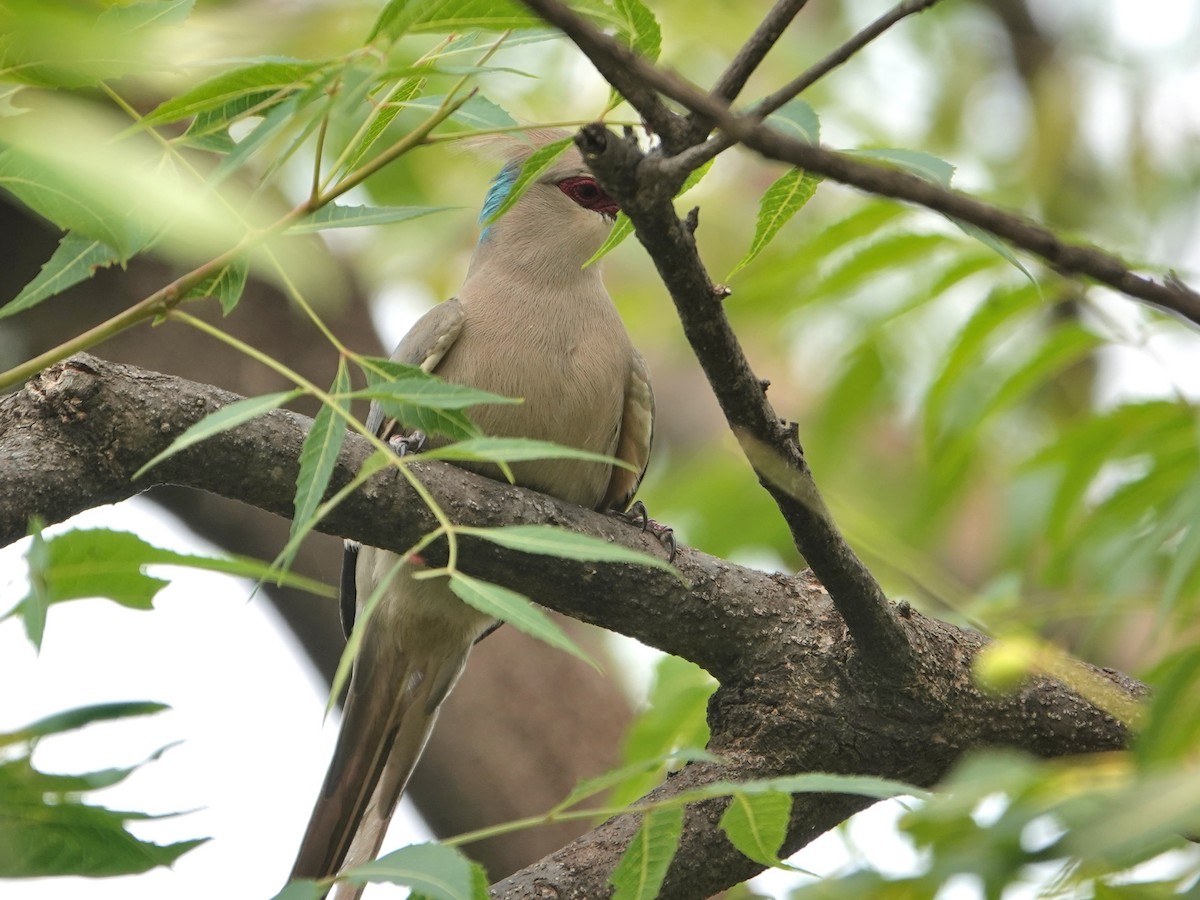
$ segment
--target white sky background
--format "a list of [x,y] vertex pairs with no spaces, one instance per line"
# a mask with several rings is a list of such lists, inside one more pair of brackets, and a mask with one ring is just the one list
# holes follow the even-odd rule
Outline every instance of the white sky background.
[[[97,900],[269,898],[285,879],[332,749],[335,722],[321,727],[325,692],[264,600],[249,600],[249,583],[191,571],[161,594],[154,613],[142,613],[91,600],[52,608],[42,653],[36,656],[16,621],[0,622],[0,731],[13,729],[46,715],[82,705],[121,700],[157,700],[171,705],[172,712],[91,727],[73,736],[44,741],[35,759],[43,770],[73,772],[135,764],[165,744],[183,742],[120,786],[95,794],[93,801],[110,807],[155,812],[196,811],[174,819],[136,824],[135,833],[160,843],[204,836],[214,840],[184,856],[174,868],[129,878],[4,882],[0,892],[6,900]],[[1156,395],[1181,387],[1192,397],[1200,397],[1200,365],[1196,364],[1196,342],[1145,324],[1147,319],[1125,300],[1104,301],[1141,339],[1113,354],[1103,389],[1109,397]],[[1047,19],[1070,23],[1085,9],[1103,21],[1114,42],[1150,61],[1159,47],[1173,47],[1197,14],[1193,0],[1044,0],[1036,6]],[[826,835],[793,860],[795,864],[821,873],[852,863],[856,846],[869,850],[872,862],[898,873],[911,870],[916,858],[893,830],[900,805],[890,801],[857,818],[846,832]],[[1163,131],[1153,137],[1165,148],[1179,148],[1200,131],[1200,61],[1162,57],[1150,104]],[[137,531],[157,545],[190,552],[213,551],[149,502],[137,500],[77,517],[72,527],[104,526]],[[0,550],[0,610],[8,608],[23,592],[23,543]],[[1096,91],[1098,107],[1090,121],[1119,127],[1125,115],[1115,90]],[[418,819],[402,811],[386,846],[393,847],[428,837]],[[1200,270],[1200,247],[1183,247],[1172,256],[1185,273]],[[977,891],[967,881],[946,886],[938,900],[977,897]],[[893,73],[863,90],[905,90]],[[783,875],[758,880],[759,890],[784,891]],[[400,890],[376,885],[367,896],[400,896]],[[876,109],[902,109],[905,102],[883,103],[872,93]],[[387,330],[403,330],[407,323],[388,317]],[[862,3],[872,15],[882,6]],[[886,39],[872,53],[886,54]],[[1112,135],[1097,134],[1102,146]]]

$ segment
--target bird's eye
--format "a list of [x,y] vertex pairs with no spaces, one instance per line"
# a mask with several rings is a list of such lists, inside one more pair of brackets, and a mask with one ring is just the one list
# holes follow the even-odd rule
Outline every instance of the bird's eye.
[[574,176],[558,182],[559,189],[575,203],[585,209],[596,211],[610,217],[615,216],[618,209],[616,202],[606,194],[593,177],[589,176]]

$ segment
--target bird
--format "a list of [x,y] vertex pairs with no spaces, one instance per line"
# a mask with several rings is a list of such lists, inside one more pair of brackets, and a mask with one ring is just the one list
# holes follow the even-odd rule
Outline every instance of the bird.
[[[571,145],[527,189],[500,219],[488,223],[512,190],[525,160],[539,147],[568,136],[564,131],[544,129],[492,139],[491,146],[504,161],[485,198],[479,218],[483,228],[459,291],[424,314],[399,343],[391,358],[455,382],[522,399],[523,403],[479,405],[469,412],[484,435],[538,439],[616,457],[631,467],[561,458],[511,463],[514,482],[581,506],[618,513],[629,509],[647,467],[653,437],[654,399],[647,365],[631,339],[602,280],[600,265],[585,265],[607,238],[619,207],[589,171],[578,149]],[[460,677],[474,643],[499,623],[455,597],[445,577],[414,579],[420,560],[402,560],[389,551],[346,543],[342,579],[343,625],[366,628],[354,665],[333,757],[297,855],[291,878],[325,879],[375,858],[395,808],[433,728],[439,708]],[[373,407],[365,425],[400,453],[418,448],[425,436]],[[352,623],[363,602],[396,565],[400,566],[368,621]],[[334,897],[354,900],[363,887],[339,881]],[[483,472],[501,478],[495,466]]]

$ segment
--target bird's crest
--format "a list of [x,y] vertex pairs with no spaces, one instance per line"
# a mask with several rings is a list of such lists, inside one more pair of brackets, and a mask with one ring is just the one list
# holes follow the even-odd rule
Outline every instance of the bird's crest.
[[479,220],[481,224],[486,223],[504,202],[517,178],[523,164],[533,152],[548,144],[570,137],[569,131],[557,128],[534,128],[524,132],[487,135],[466,139],[459,143],[465,148],[487,158],[502,160],[503,166],[493,179],[481,210]]

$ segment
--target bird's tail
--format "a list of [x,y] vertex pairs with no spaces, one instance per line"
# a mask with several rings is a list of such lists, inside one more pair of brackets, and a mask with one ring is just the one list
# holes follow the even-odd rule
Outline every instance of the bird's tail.
[[[470,649],[470,644],[456,652],[416,667],[410,661],[395,666],[395,676],[379,678],[378,661],[372,666],[374,673],[355,671],[335,751],[320,795],[315,806],[290,877],[320,879],[331,877],[348,867],[374,859],[402,793],[431,732],[440,705],[461,673]],[[335,893],[336,900],[356,900],[363,888],[343,882]],[[372,691],[355,692],[356,683],[370,686]]]

